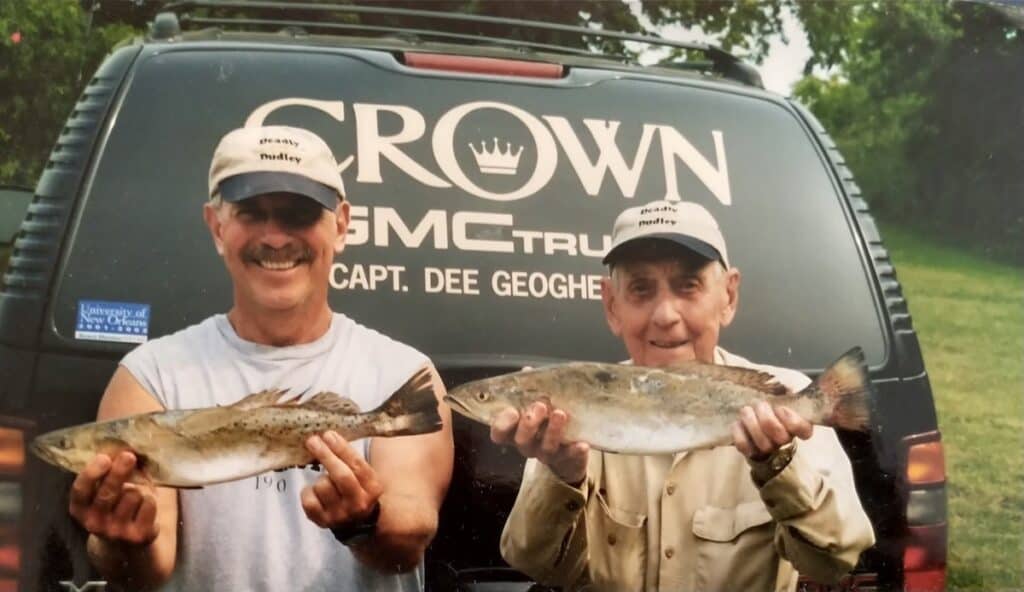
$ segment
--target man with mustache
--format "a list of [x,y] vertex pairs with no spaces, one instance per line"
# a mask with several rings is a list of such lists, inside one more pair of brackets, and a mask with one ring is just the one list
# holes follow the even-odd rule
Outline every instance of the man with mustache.
[[[850,464],[832,428],[812,425],[792,411],[760,404],[742,409],[733,426],[733,445],[672,455],[631,456],[590,450],[586,443],[564,441],[565,426],[573,421],[564,411],[536,403],[522,415],[508,408],[492,423],[493,441],[513,445],[528,459],[520,492],[501,538],[501,551],[508,563],[541,582],[574,589],[621,591],[725,591],[791,592],[796,589],[798,572],[824,583],[837,580],[855,565],[861,552],[874,544],[873,529],[857,497]],[[625,210],[614,223],[611,248],[604,261],[611,271],[602,284],[603,307],[610,330],[623,341],[632,364],[667,368],[690,360],[752,368],[770,373],[792,391],[800,391],[810,380],[797,371],[755,364],[718,346],[720,332],[733,321],[739,301],[740,272],[729,264],[725,241],[713,216],[699,204],[660,201]]]
[[[103,577],[128,589],[209,590],[420,590],[423,586],[422,556],[437,528],[438,512],[451,476],[453,449],[448,411],[442,406],[443,430],[427,435],[347,443],[334,431],[310,438],[305,444],[324,470],[297,468],[195,490],[175,490],[127,483],[128,476],[145,461],[125,451],[113,458],[100,454],[79,474],[70,491],[70,514],[89,531],[88,555]],[[424,355],[363,326],[328,307],[328,280],[334,256],[343,251],[351,212],[334,156],[323,140],[307,130],[283,126],[241,128],[225,135],[214,153],[209,176],[209,200],[203,208],[204,219],[233,283],[232,309],[169,336],[150,341],[129,353],[118,368],[100,402],[98,420],[162,410],[228,405],[253,392],[276,388],[312,393],[330,391],[348,396],[364,410],[374,409],[428,361]],[[444,396],[443,383],[430,365],[436,397]]]

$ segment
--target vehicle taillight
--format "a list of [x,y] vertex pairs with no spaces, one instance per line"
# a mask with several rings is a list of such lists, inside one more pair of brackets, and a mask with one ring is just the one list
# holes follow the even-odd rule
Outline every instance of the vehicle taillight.
[[905,438],[907,458],[905,479],[907,486],[907,500],[906,513],[908,526],[903,558],[904,592],[936,592],[945,590],[948,528],[946,520],[946,478],[943,449],[939,433],[935,431]]
[[469,56],[412,52],[404,52],[403,56],[405,64],[409,67],[467,73],[536,78],[561,78],[564,74],[564,65],[554,63]]
[[921,485],[943,483],[945,479],[944,454],[941,441],[934,441],[911,444],[908,449],[907,476],[908,483],[912,485]]
[[21,518],[23,477],[26,457],[26,436],[32,423],[15,418],[0,417],[0,592],[13,592],[17,591],[21,560],[21,554],[19,524]]

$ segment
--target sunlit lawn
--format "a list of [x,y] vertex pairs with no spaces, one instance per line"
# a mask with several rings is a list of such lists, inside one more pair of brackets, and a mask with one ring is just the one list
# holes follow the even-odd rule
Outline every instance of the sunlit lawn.
[[948,580],[949,590],[1024,590],[1024,434],[1024,276],[1024,268],[993,263],[959,250],[940,246],[897,228],[885,227],[883,237],[893,257],[922,346],[936,402],[945,448],[948,478],[950,547]]

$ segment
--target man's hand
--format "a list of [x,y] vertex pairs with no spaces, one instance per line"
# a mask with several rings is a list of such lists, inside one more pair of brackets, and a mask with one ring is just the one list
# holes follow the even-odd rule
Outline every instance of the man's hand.
[[314,456],[326,472],[314,484],[303,489],[300,497],[302,506],[308,518],[320,527],[330,528],[367,519],[377,504],[383,489],[373,468],[339,435],[333,431],[327,431],[323,437],[313,436],[306,441],[307,448]]
[[129,483],[129,479],[136,465],[136,455],[123,450],[112,459],[104,454],[98,454],[75,479],[69,497],[69,512],[87,531],[112,543],[146,546],[153,542],[159,534],[159,524],[157,520],[157,503],[155,490],[152,486]]
[[745,406],[740,410],[739,418],[732,426],[734,446],[746,457],[753,460],[761,460],[769,456],[781,447],[792,441],[795,436],[805,440],[811,437],[813,430],[813,425],[788,408],[772,406],[766,402],[762,401],[753,406]]
[[[542,403],[534,403],[525,412],[522,417],[515,408],[510,407],[500,412],[491,427],[491,438],[495,443],[515,446],[524,457],[537,459],[565,482],[575,485],[581,483],[586,476],[589,445],[583,442],[564,442],[564,432],[570,417],[561,409],[550,409]],[[543,425],[546,418],[547,426]]]

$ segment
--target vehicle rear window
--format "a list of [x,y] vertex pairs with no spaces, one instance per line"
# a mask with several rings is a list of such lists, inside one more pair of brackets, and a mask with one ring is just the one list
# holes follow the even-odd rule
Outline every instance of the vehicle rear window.
[[766,98],[699,83],[577,71],[562,80],[533,82],[408,70],[378,52],[227,49],[171,50],[141,58],[95,161],[55,299],[54,326],[60,336],[74,340],[79,304],[85,300],[149,305],[148,338],[170,333],[231,306],[231,285],[201,219],[210,157],[220,136],[252,119],[311,128],[334,148],[354,211],[348,247],[335,264],[330,295],[333,308],[435,356],[499,361],[520,356],[614,360],[626,357],[621,344],[608,332],[600,305],[601,256],[615,215],[626,207],[664,198],[694,201],[706,207],[722,225],[732,262],[743,272],[739,315],[721,339],[726,348],[757,361],[807,369],[821,368],[855,344],[864,347],[872,365],[884,361],[885,342],[873,288],[829,170],[809,134],[788,107]]

